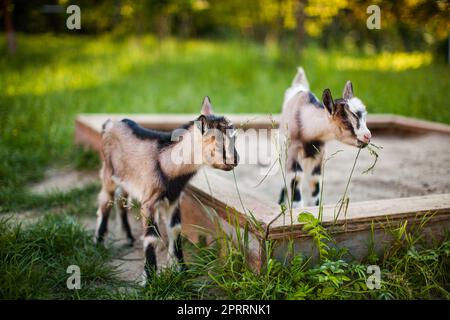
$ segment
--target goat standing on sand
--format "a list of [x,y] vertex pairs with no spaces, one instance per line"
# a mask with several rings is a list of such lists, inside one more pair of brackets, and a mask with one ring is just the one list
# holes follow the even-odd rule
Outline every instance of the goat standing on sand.
[[343,91],[343,98],[333,100],[330,89],[323,90],[322,104],[310,90],[303,68],[299,67],[291,86],[286,90],[280,124],[280,130],[287,139],[287,155],[286,168],[289,174],[290,193],[283,187],[279,200],[280,204],[290,199],[293,207],[319,205],[320,179],[325,142],[332,139],[336,139],[346,144],[352,145],[360,148],[364,147],[370,142],[371,134],[366,124],[366,107],[359,98],[354,97],[352,83],[348,80]]
[[[222,170],[231,170],[238,164],[238,156],[234,144],[235,131],[232,124],[224,117],[214,116],[209,98],[205,96],[200,117],[184,126],[171,132],[163,132],[145,129],[128,119],[115,122],[109,120],[104,124],[102,136],[102,152],[103,164],[100,174],[102,185],[98,198],[98,221],[96,233],[97,242],[102,242],[107,231],[107,221],[113,202],[115,190],[121,188],[124,197],[140,201],[143,226],[143,245],[146,262],[144,276],[147,280],[151,273],[183,261],[183,255],[180,242],[181,222],[179,199],[185,186],[203,164]],[[119,208],[124,229],[132,245],[134,241],[127,218],[127,207],[119,200]],[[180,155],[184,158],[179,162]]]

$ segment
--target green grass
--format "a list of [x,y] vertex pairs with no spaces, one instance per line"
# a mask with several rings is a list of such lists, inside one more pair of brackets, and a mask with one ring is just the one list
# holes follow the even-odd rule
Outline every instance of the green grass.
[[[401,228],[392,230],[398,239],[386,253],[385,258],[359,262],[351,260],[345,262],[346,250],[327,249],[327,255],[315,265],[299,253],[290,256],[285,265],[270,257],[264,262],[260,273],[254,272],[248,265],[242,250],[231,244],[230,239],[219,239],[213,246],[195,246],[185,241],[184,250],[191,252],[187,271],[168,270],[152,277],[150,284],[144,288],[132,282],[125,282],[118,279],[118,270],[111,266],[110,261],[121,254],[119,250],[95,246],[92,242],[93,235],[78,224],[73,216],[48,213],[35,224],[21,225],[5,220],[0,221],[0,299],[84,299],[88,298],[101,299],[305,299],[450,299],[450,239],[447,235],[443,241],[427,247],[422,246],[419,228],[418,233],[407,233]],[[66,272],[68,265],[77,265],[81,268],[81,290],[68,290],[65,282],[69,276]],[[377,264],[381,269],[381,288],[371,291],[365,283],[369,275],[366,271],[369,264]],[[321,229],[319,233],[327,232]]]
[[[72,217],[65,215],[56,215],[48,214],[37,223],[24,226],[4,219],[0,221],[0,299],[53,299],[86,298],[100,298],[107,295],[109,289],[119,285],[114,268],[105,263],[112,258],[112,251],[101,248],[97,248],[93,245],[92,238]],[[68,290],[66,284],[66,279],[71,275],[65,272],[70,265],[76,265],[80,267],[81,273],[81,290]]]

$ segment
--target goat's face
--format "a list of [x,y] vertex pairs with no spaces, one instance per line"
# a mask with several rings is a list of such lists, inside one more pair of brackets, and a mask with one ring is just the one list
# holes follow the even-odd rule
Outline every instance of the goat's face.
[[202,133],[202,157],[203,163],[214,168],[227,171],[231,170],[236,167],[239,161],[239,157],[235,147],[236,131],[232,123],[225,117],[213,115],[212,110],[211,103],[208,97],[205,97],[202,108],[202,113],[196,121],[200,125],[200,129]]
[[353,91],[352,84],[349,80],[346,84],[344,89],[343,98],[333,100],[329,89],[325,89],[323,93],[323,103],[327,110],[334,128],[336,138],[340,141],[344,143],[358,147],[365,147],[370,141],[371,137],[371,133],[367,127],[366,122],[367,112],[365,106],[359,98],[353,96]]

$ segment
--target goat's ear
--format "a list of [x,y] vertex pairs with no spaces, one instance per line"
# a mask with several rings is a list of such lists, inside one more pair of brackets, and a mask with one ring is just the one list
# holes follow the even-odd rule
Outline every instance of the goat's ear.
[[351,99],[353,96],[353,86],[351,81],[347,81],[344,88],[343,93],[343,98],[347,100]]
[[198,129],[203,133],[201,134],[205,134],[208,129],[208,122],[205,115],[201,115],[197,118],[196,122]]
[[325,107],[328,111],[330,114],[334,114],[335,110],[335,106],[331,93],[330,89],[326,88],[323,92],[322,100]]
[[211,101],[209,97],[210,96],[205,96],[203,100],[201,111],[201,114],[204,115],[212,115],[213,113]]

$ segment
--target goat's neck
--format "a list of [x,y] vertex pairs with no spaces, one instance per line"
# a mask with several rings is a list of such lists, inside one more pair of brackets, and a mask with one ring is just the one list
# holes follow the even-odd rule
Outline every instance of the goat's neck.
[[302,132],[302,137],[306,140],[317,140],[326,141],[334,139],[336,135],[335,133],[336,131],[335,124],[331,120],[328,114],[326,109],[318,108],[312,105],[308,105],[301,109],[300,116],[300,125]]
[[[190,146],[198,147],[201,142],[201,135],[199,139],[192,125],[180,135],[178,141],[167,147],[160,153],[159,158],[161,168],[167,177],[174,178],[186,175],[195,174],[199,169],[201,165],[201,161],[194,156],[196,149]],[[193,139],[197,139],[194,142],[192,144]]]

